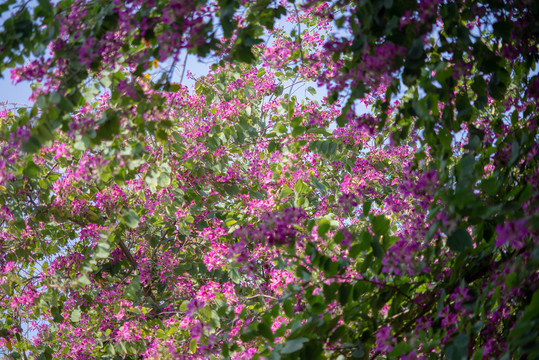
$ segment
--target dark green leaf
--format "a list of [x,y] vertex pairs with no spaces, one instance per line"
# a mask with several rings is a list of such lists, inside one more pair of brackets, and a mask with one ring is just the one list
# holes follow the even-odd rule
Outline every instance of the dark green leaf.
[[302,349],[305,343],[309,341],[309,338],[305,338],[301,337],[303,338],[299,338],[288,340],[286,341],[285,345],[281,351],[282,354],[289,354],[293,353]]
[[26,177],[33,178],[38,178],[40,175],[41,174],[41,170],[31,159],[24,169],[23,172]]
[[288,299],[284,301],[283,305],[283,309],[285,313],[288,318],[292,319],[294,315],[293,306],[292,300]]
[[372,228],[375,234],[380,235],[384,234],[389,230],[390,224],[390,220],[388,219],[383,215],[378,215],[373,218],[372,223]]
[[271,341],[273,341],[273,333],[270,327],[263,322],[260,322],[258,325],[258,330],[260,334],[261,335]]
[[297,126],[293,128],[292,132],[292,136],[295,137],[299,136],[305,133],[306,129],[304,126]]
[[422,37],[417,37],[413,42],[412,46],[409,50],[408,52],[408,56],[409,58],[414,60],[419,59],[422,57],[423,53],[424,45]]
[[465,250],[473,245],[473,241],[471,237],[467,231],[463,229],[459,228],[452,233],[447,240],[447,244],[450,249],[456,252],[461,252]]
[[460,334],[454,339],[452,344],[445,349],[445,354],[448,360],[464,360],[468,359],[468,334]]
[[339,290],[339,301],[342,306],[344,306],[349,302],[352,292],[352,285],[348,283],[344,283],[340,285]]

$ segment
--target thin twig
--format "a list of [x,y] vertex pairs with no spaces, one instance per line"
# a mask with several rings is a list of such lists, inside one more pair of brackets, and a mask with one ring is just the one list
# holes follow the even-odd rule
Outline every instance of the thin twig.
[[253,298],[260,297],[264,297],[275,300],[278,300],[278,298],[273,296],[262,294],[257,294],[259,295],[255,295],[248,297],[242,299],[246,300],[253,299]]
[[409,300],[411,300],[411,297],[398,288],[397,286],[385,283],[379,282],[373,280],[362,278],[363,279],[358,279],[358,281],[363,281],[368,282],[375,285],[392,289],[396,291],[401,295],[405,297]]
[[[136,261],[131,253],[129,249],[121,238],[119,240],[119,246],[122,251],[133,268],[137,268],[138,265]],[[152,292],[150,285],[149,284],[144,287],[144,290],[145,296],[151,297],[150,298],[155,301],[156,300]]]
[[295,11],[297,21],[298,33],[298,43],[300,50],[300,54],[302,62],[302,63],[304,62],[304,58],[302,46],[301,33],[301,25],[297,9],[295,2],[293,4]]
[[185,72],[187,59],[189,54],[187,50],[186,52],[182,67],[182,71],[179,83],[181,85],[183,80],[184,74]]

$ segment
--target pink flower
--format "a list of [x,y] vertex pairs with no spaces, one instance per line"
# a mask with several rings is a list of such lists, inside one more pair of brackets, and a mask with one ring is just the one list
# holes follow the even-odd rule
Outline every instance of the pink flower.
[[4,267],[4,273],[6,273],[10,272],[13,268],[15,264],[15,262],[13,261],[11,261],[7,263],[6,264]]

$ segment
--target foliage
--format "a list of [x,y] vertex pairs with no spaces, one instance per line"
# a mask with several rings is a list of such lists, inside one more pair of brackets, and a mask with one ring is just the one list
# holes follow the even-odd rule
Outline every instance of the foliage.
[[[41,0],[34,6],[9,0],[1,3],[0,70],[11,69],[13,82],[33,81],[32,106],[1,111],[0,194],[0,343],[12,359],[122,359],[211,358],[324,359],[424,359],[539,358],[538,235],[538,62],[539,5],[525,1],[378,1],[292,2],[250,1],[147,1]],[[208,58],[214,64],[204,77],[184,73],[187,54]],[[174,78],[176,65],[184,60],[179,80]],[[326,99],[317,94],[324,86],[330,91]],[[195,86],[181,84],[188,77]]]

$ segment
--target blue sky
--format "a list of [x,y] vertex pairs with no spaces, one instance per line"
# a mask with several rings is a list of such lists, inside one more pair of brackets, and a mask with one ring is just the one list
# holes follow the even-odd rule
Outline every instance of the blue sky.
[[[4,78],[0,78],[0,109],[18,107],[26,105],[32,105],[30,101],[28,100],[31,94],[30,81],[23,81],[16,85],[13,84],[10,77],[10,70],[6,70],[2,74]],[[186,69],[197,76],[201,76],[207,74],[211,64],[200,62],[195,55],[190,55],[187,60]],[[320,89],[313,81],[308,83],[294,87],[294,92],[301,100],[303,91],[308,85],[317,88],[317,93],[313,98],[319,101],[328,94],[326,89]],[[182,58],[173,75],[173,81],[179,81],[181,76],[182,70],[183,58]],[[193,85],[193,81],[187,78],[186,72],[181,83],[188,86]],[[167,69],[167,64],[161,65],[159,70],[163,71]],[[296,91],[300,88],[303,90],[298,93]]]
[[[24,81],[16,85],[13,84],[10,78],[10,71],[8,69],[2,73],[3,78],[0,79],[0,108],[4,108],[1,104],[11,103],[31,105],[28,99],[31,94],[30,82]],[[199,76],[207,73],[210,65],[202,63],[197,60],[195,56],[191,55],[188,58],[186,69]],[[179,81],[181,73],[181,64],[174,73],[174,81]],[[191,85],[193,81],[189,81],[184,75],[183,84]]]
[[5,103],[6,101],[9,103],[16,103],[29,104],[28,98],[31,94],[30,83],[28,82],[22,82],[17,85],[13,85],[10,78],[10,74],[9,70],[2,73],[3,77],[0,81],[0,103]]

